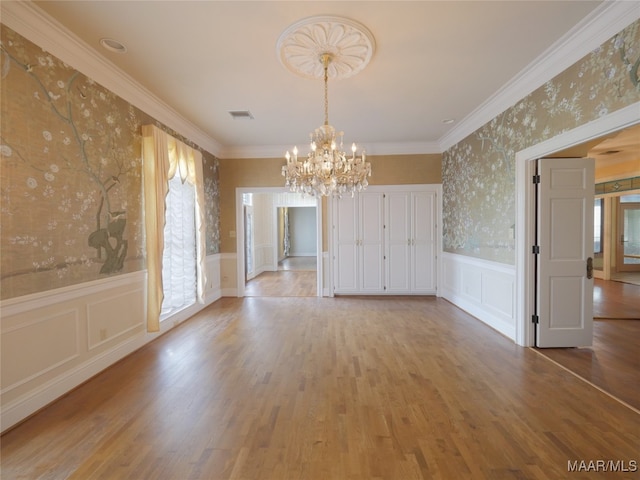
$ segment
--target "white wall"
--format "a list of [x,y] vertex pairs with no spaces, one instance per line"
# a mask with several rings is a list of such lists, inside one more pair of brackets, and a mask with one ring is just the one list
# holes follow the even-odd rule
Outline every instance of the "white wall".
[[277,263],[273,253],[274,251],[274,234],[276,227],[274,223],[273,210],[273,195],[266,193],[253,193],[253,235],[254,269],[252,278],[266,271],[273,271],[277,270]]
[[316,211],[316,207],[289,207],[289,214],[290,241],[291,243],[290,256],[317,256],[317,238]]
[[180,323],[221,297],[220,282],[220,255],[207,256],[207,283],[205,289],[205,305],[197,304],[162,321],[160,333],[146,333],[146,318],[145,293],[146,275],[144,271],[121,275],[73,286],[7,300],[0,303],[2,313],[0,339],[1,357],[0,396],[0,431],[5,431],[114,363]]

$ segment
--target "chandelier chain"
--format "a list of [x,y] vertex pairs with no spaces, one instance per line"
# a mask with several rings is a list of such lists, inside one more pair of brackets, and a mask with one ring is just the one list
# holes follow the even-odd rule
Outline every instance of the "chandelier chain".
[[330,55],[325,53],[322,57],[324,68],[324,104],[325,114],[324,125],[329,125],[328,116],[328,66],[330,59]]

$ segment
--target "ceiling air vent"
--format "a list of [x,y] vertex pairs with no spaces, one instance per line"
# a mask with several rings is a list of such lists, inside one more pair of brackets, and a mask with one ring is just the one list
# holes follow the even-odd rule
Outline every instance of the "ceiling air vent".
[[247,120],[254,119],[254,118],[252,114],[249,110],[238,110],[236,111],[229,111],[229,113],[233,119],[249,119]]

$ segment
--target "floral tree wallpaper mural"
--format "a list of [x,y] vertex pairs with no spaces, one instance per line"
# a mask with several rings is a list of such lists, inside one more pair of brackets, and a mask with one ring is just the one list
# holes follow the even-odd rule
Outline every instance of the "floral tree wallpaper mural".
[[640,26],[636,21],[593,52],[495,118],[464,140],[455,145],[443,154],[443,205],[444,235],[443,243],[445,251],[510,264],[515,264],[515,156],[517,152],[640,100]]
[[[1,299],[9,298],[98,279],[106,276],[144,269],[144,237],[142,217],[141,166],[141,124],[158,122],[9,29],[3,26],[0,50],[0,77],[2,81],[2,118],[0,138],[1,179],[0,183],[1,253]],[[218,159],[203,151],[207,205],[207,253],[217,253],[219,248]]]

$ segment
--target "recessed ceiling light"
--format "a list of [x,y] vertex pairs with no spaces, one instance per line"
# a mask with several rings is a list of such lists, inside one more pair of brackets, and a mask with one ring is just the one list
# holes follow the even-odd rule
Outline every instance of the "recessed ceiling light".
[[125,53],[127,50],[126,46],[120,42],[116,40],[108,38],[101,38],[100,41],[101,46],[106,49],[112,52],[119,53]]
[[453,124],[455,121],[455,119],[445,119],[441,121],[443,122],[441,123],[446,124]]

